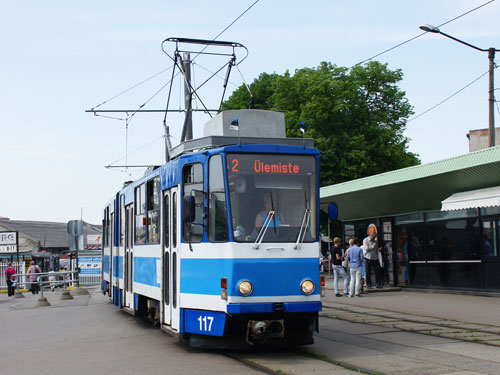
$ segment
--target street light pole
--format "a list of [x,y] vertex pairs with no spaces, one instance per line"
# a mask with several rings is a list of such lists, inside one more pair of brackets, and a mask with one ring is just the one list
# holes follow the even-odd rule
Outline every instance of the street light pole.
[[489,66],[489,146],[494,147],[496,143],[495,136],[495,130],[494,107],[495,103],[494,92],[494,70],[495,66],[494,62],[495,52],[500,50],[493,48],[483,49],[466,42],[447,34],[443,32],[437,27],[427,24],[422,24],[419,28],[424,31],[428,32],[437,33],[472,48],[482,52],[488,52]]
[[494,147],[496,145],[495,134],[494,106],[494,100],[495,102],[494,93],[494,65],[495,49],[490,47],[488,51],[489,65],[489,127],[490,143],[490,147]]

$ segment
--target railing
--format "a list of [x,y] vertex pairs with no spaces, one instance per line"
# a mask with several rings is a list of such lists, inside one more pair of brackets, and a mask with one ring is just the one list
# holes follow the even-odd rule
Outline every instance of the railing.
[[[0,289],[5,289],[7,288],[7,284],[5,278],[5,271],[8,266],[8,263],[2,263],[4,262],[0,263]],[[21,272],[25,270],[25,262],[23,261],[18,263],[16,262],[12,262],[12,267],[14,267],[16,271],[16,273],[23,273]]]
[[[15,288],[18,292],[21,289],[25,289],[32,286],[34,284],[36,284],[41,293],[43,298],[43,288],[47,285],[56,287],[57,286],[63,285],[65,290],[67,285],[79,286],[79,282],[78,271],[63,271],[61,272],[30,273],[22,274],[17,274],[13,275]],[[49,280],[48,278],[52,276],[56,277],[56,280]],[[36,276],[36,281],[31,281],[31,278]],[[58,278],[62,275],[62,280]]]

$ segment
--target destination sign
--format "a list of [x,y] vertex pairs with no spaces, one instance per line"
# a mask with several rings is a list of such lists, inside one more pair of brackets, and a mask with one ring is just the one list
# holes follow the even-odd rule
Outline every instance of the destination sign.
[[266,155],[244,154],[238,155],[232,154],[227,156],[227,166],[230,173],[235,174],[246,173],[268,175],[295,175],[314,172],[315,158],[308,156],[284,155]]

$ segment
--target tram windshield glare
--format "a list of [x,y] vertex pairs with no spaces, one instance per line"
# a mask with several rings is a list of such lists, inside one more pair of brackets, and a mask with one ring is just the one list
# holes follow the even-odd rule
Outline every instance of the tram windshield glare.
[[317,235],[317,188],[316,161],[315,156],[297,155],[228,154],[226,160],[227,165],[228,187],[233,232],[235,241],[240,242],[255,242],[262,228],[265,233],[262,242],[297,242],[299,233],[306,231],[301,236],[300,242],[315,242]]

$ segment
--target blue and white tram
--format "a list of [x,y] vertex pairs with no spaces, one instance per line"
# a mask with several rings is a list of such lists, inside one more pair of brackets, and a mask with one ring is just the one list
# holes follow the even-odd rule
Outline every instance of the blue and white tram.
[[321,309],[320,297],[323,292],[318,269],[319,201],[318,175],[319,155],[317,150],[302,144],[303,140],[285,139],[249,144],[241,143],[203,148],[196,152],[185,152],[136,181],[126,184],[105,207],[103,225],[103,292],[108,293],[114,304],[127,311],[147,315],[165,330],[189,340],[192,346],[235,347],[236,343],[250,344],[300,345],[312,343],[313,332],[318,329],[318,313]]

